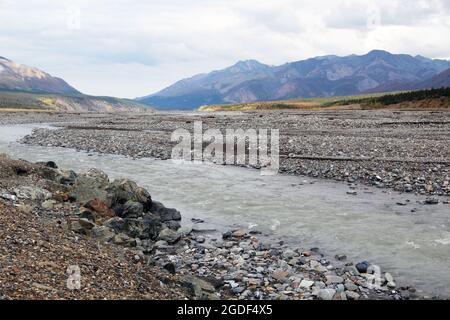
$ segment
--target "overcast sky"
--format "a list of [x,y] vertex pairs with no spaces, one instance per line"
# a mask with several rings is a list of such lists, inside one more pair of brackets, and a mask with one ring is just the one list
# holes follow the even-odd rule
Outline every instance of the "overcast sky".
[[256,59],[263,63],[275,65],[320,55],[335,54],[339,55],[362,54],[376,48],[398,53],[420,54],[432,58],[450,58],[450,0],[381,0],[374,1],[352,0],[191,0],[128,0],[0,0],[0,55],[15,61],[40,68],[65,80],[84,93],[125,97],[143,96],[159,90],[182,78],[232,65],[239,60]]

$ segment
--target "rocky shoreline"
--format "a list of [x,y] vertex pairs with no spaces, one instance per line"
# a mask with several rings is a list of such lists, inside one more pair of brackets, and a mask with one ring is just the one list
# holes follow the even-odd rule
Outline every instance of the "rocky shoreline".
[[[151,157],[162,159],[170,159],[174,144],[170,140],[171,133],[175,130],[181,128],[192,131],[194,121],[203,121],[203,129],[216,128],[222,131],[226,129],[271,128],[280,129],[280,172],[313,177],[331,179],[348,183],[360,183],[381,188],[393,189],[400,192],[424,194],[432,196],[450,196],[450,148],[448,141],[450,134],[450,112],[445,110],[423,111],[406,111],[384,110],[370,111],[354,110],[334,112],[328,111],[295,112],[223,113],[183,113],[140,115],[74,115],[48,116],[38,115],[36,120],[64,122],[58,130],[39,129],[23,139],[24,144],[73,148],[79,150],[109,154],[118,154],[134,158]],[[12,117],[5,121],[11,123],[25,121],[23,116]],[[33,122],[33,117],[27,121]]]
[[[55,163],[34,164],[0,156],[0,207],[2,223],[0,261],[2,272],[0,276],[0,296],[4,299],[30,299],[34,298],[83,299],[97,298],[120,299],[319,299],[327,300],[388,299],[408,299],[421,298],[412,287],[397,284],[391,275],[366,261],[355,263],[348,261],[345,255],[327,257],[317,248],[293,248],[281,243],[265,243],[264,238],[255,232],[238,229],[226,232],[219,238],[204,232],[203,221],[195,220],[194,228],[183,226],[181,213],[154,200],[148,191],[127,179],[110,181],[106,174],[95,169],[80,173],[59,169]],[[80,290],[70,290],[65,287],[67,265],[80,265],[82,279]],[[52,257],[53,253],[63,252],[64,259]]]

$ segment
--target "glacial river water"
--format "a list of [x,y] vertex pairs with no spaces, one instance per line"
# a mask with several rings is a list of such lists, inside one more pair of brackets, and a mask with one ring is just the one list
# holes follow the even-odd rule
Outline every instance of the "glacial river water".
[[[91,154],[63,148],[24,146],[14,141],[31,132],[33,125],[13,126],[0,126],[0,152],[31,161],[54,161],[61,167],[79,171],[93,167],[102,169],[112,178],[125,177],[135,180],[149,190],[153,198],[181,211],[185,224],[192,218],[202,218],[220,231],[234,227],[252,227],[263,232],[269,238],[282,240],[294,247],[297,245],[302,248],[319,247],[328,255],[345,254],[353,261],[367,260],[377,264],[394,275],[398,283],[412,284],[428,295],[439,294],[443,297],[450,297],[450,205],[441,203],[449,198],[440,198],[441,202],[437,205],[422,205],[426,197],[400,193],[358,185],[356,195],[348,195],[349,187],[344,183],[289,175],[261,176],[257,170],[227,166],[186,164],[182,165],[167,161],[144,158],[136,160],[121,156]],[[396,202],[407,202],[406,206],[399,206]]]

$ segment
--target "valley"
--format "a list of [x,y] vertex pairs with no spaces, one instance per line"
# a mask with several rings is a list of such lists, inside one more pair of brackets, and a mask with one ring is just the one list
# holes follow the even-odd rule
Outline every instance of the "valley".
[[[130,247],[138,264],[144,259],[178,277],[170,282],[164,292],[193,297],[239,298],[239,299],[414,299],[417,298],[448,297],[448,259],[445,253],[448,245],[449,226],[447,219],[450,201],[449,170],[449,110],[411,110],[294,111],[263,112],[81,113],[4,113],[0,119],[0,130],[9,133],[0,139],[0,151],[17,158],[47,163],[56,162],[61,170],[75,169],[78,173],[93,167],[104,170],[111,179],[132,178],[149,190],[152,196],[181,212],[181,229],[178,221],[167,221],[166,226],[174,230],[152,235],[151,241],[138,242],[138,247]],[[256,168],[241,168],[233,166],[183,164],[177,165],[170,160],[170,133],[180,127],[191,131],[194,121],[202,120],[204,128],[280,128],[280,175],[263,177]],[[33,204],[39,214],[53,222],[55,219],[81,219],[75,203],[58,200]],[[89,247],[90,241],[109,242],[114,251],[114,235],[106,232],[111,224],[93,226],[94,230],[81,239]],[[383,286],[375,290],[368,283],[371,275],[363,267],[378,265],[383,269],[380,280]],[[187,292],[177,292],[170,283],[195,283],[196,286],[202,284],[199,297]],[[17,193],[0,179],[7,207]],[[42,288],[37,287],[37,294],[42,297]],[[86,290],[77,297],[86,298]],[[149,282],[154,271],[148,271]],[[193,275],[204,280],[191,280]],[[214,283],[221,283],[215,290]]]

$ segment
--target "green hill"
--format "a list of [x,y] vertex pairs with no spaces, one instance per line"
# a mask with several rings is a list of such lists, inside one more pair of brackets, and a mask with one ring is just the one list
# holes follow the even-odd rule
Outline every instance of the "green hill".
[[79,94],[64,95],[60,94],[44,94],[24,92],[14,91],[0,91],[0,109],[17,109],[44,110],[66,112],[105,112],[128,111],[140,111],[151,110],[150,108],[136,101],[111,97],[102,97]]
[[244,111],[267,110],[315,110],[338,109],[347,109],[351,108],[362,109],[370,109],[396,107],[427,108],[450,108],[450,88],[442,88],[438,89],[432,89],[391,93],[379,93],[350,96],[329,97],[323,98],[299,99],[276,101],[268,101],[237,104],[203,106],[198,109],[201,111]]

